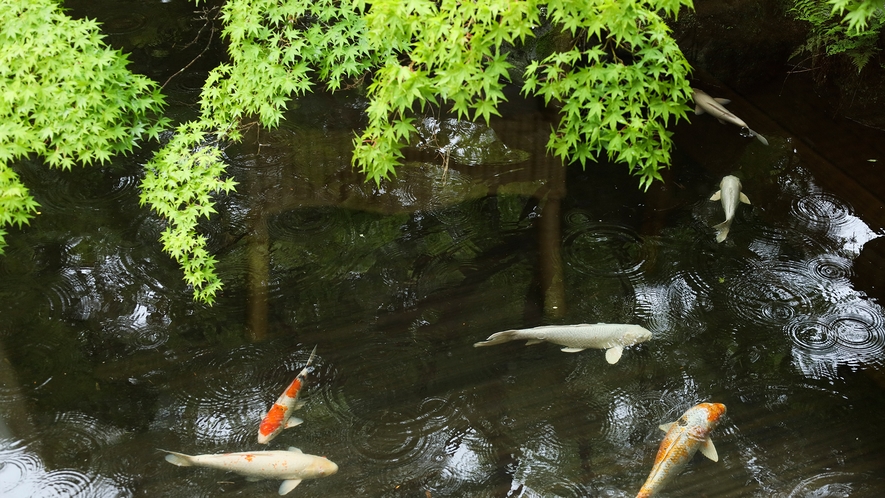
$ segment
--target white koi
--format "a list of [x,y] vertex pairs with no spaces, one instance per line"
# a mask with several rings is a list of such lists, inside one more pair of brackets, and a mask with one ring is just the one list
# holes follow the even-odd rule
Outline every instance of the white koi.
[[746,128],[751,135],[756,137],[762,143],[768,146],[768,142],[764,137],[748,127],[748,125],[741,119],[723,107],[723,105],[731,103],[730,99],[718,98],[713,98],[701,90],[693,88],[692,98],[696,104],[695,113],[700,115],[706,112],[710,114],[722,123],[730,123],[738,126],[742,128]]
[[595,324],[559,325],[541,326],[532,328],[504,331],[493,334],[485,341],[474,343],[475,347],[495,345],[514,340],[527,340],[526,345],[538,344],[545,341],[564,346],[560,351],[567,352],[578,352],[588,348],[599,349],[606,349],[606,359],[608,363],[613,364],[619,360],[625,347],[646,341],[652,337],[651,332],[639,325],[623,324],[610,324],[598,323]]
[[315,479],[335,474],[338,470],[338,466],[327,458],[303,453],[300,449],[291,447],[286,451],[264,451],[197,455],[193,456],[166,450],[159,450],[167,453],[165,458],[168,462],[178,466],[197,466],[229,471],[245,476],[251,480],[270,479],[284,479],[277,493],[284,495],[290,492],[305,479]]
[[720,183],[720,190],[713,194],[710,199],[712,201],[720,200],[726,217],[725,221],[712,227],[718,230],[716,241],[721,243],[725,240],[728,234],[736,212],[737,206],[739,201],[749,205],[750,201],[746,195],[742,192],[742,185],[739,179],[731,174],[723,178]]
[[292,412],[301,408],[304,404],[298,401],[298,397],[307,380],[308,368],[313,360],[316,350],[315,346],[305,366],[292,382],[280,396],[263,418],[259,426],[257,441],[261,444],[267,444],[283,430],[300,425],[304,421],[292,416]]

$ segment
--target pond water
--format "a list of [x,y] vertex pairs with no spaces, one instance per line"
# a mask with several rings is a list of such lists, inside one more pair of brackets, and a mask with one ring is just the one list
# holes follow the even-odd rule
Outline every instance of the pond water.
[[[285,431],[265,449],[296,447],[338,463],[338,474],[302,483],[289,496],[456,497],[634,497],[650,470],[663,434],[658,428],[701,401],[724,403],[729,411],[712,435],[720,461],[696,456],[661,496],[845,497],[881,496],[885,489],[885,433],[879,427],[885,407],[885,310],[855,285],[854,261],[879,230],[843,196],[822,186],[834,181],[798,138],[772,125],[758,127],[769,147],[701,115],[677,127],[677,153],[666,183],[641,193],[623,166],[564,167],[543,154],[551,119],[536,103],[515,98],[489,130],[429,115],[419,147],[411,149],[397,179],[376,188],[351,171],[349,152],[364,101],[355,94],[301,98],[280,129],[254,135],[226,152],[239,192],[219,200],[219,214],[203,224],[226,285],[213,308],[193,302],[177,267],[159,248],[163,221],[138,204],[138,182],[150,149],[101,168],[49,173],[39,162],[17,166],[41,206],[41,215],[23,230],[12,230],[6,256],[0,259],[0,491],[3,496],[276,496],[280,481],[251,482],[231,472],[170,466],[159,448],[195,454],[258,450],[257,427],[264,413],[318,347],[303,395],[302,425]],[[472,347],[494,332],[545,324],[637,323],[653,332],[651,341],[627,348],[619,362],[610,366],[599,349],[568,354],[551,344]],[[712,227],[724,219],[720,203],[708,201],[726,174],[739,176],[752,205],[740,205],[728,239],[717,245]],[[173,102],[186,103],[194,88],[173,86]],[[181,81],[199,80],[197,70]]]

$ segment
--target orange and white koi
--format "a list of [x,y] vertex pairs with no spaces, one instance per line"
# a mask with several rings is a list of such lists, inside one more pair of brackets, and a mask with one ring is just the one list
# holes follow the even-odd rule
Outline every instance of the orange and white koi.
[[709,435],[715,428],[726,411],[725,405],[718,403],[701,403],[686,411],[676,422],[661,425],[660,429],[666,431],[666,435],[661,443],[652,469],[646,481],[638,493],[637,498],[643,498],[650,497],[661,491],[670,479],[681,471],[699,449],[704,456],[714,461],[718,461],[718,455]]
[[338,465],[324,457],[306,454],[299,449],[291,447],[286,451],[267,451],[195,455],[189,455],[166,450],[159,450],[168,453],[165,458],[168,462],[178,466],[198,466],[234,472],[246,476],[248,480],[273,479],[284,479],[278,491],[279,495],[285,495],[295,488],[305,479],[313,479],[335,474],[338,470]]
[[283,430],[300,425],[304,420],[291,416],[294,411],[302,407],[303,403],[298,401],[298,397],[306,383],[307,379],[308,368],[313,360],[316,350],[315,346],[305,366],[277,400],[264,417],[260,424],[257,438],[258,444],[267,444]]

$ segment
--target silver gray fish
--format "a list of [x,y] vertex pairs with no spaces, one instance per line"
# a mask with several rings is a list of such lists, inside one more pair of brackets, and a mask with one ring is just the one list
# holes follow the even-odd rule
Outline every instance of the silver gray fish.
[[746,195],[742,192],[742,185],[739,179],[731,174],[723,178],[720,183],[720,190],[713,194],[710,199],[712,201],[720,200],[726,217],[725,221],[712,227],[719,231],[715,240],[720,243],[725,240],[729,232],[731,224],[734,218],[739,201],[749,205],[750,201]]
[[485,341],[474,343],[475,347],[495,345],[516,340],[527,340],[526,345],[536,344],[544,341],[564,346],[561,350],[565,352],[578,352],[588,348],[601,349],[606,349],[606,360],[611,364],[616,363],[620,358],[625,347],[646,341],[652,337],[651,332],[639,325],[625,324],[612,324],[598,323],[595,324],[557,325],[541,326],[532,328],[504,331],[493,334]]
[[695,113],[699,115],[706,112],[710,114],[722,123],[730,123],[746,129],[762,143],[768,146],[768,142],[764,137],[753,130],[741,119],[723,107],[723,105],[730,103],[730,99],[718,98],[713,98],[701,90],[692,88],[693,93],[692,98],[696,104]]

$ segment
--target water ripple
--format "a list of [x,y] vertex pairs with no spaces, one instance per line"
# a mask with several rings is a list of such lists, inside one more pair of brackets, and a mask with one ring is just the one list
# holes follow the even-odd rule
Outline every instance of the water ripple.
[[99,498],[129,496],[130,492],[122,488],[112,480],[99,475],[85,474],[75,470],[63,469],[47,471],[42,461],[25,446],[4,445],[4,449],[0,451],[0,496],[27,496],[53,498],[53,497],[64,498],[75,496],[86,496]]
[[822,254],[807,261],[811,274],[817,277],[824,280],[838,281],[847,283],[848,279],[853,276],[853,265],[852,261],[846,258],[831,254]]
[[103,21],[102,26],[103,31],[111,35],[120,35],[132,33],[139,30],[145,26],[147,20],[145,16],[137,13],[124,14],[120,13],[113,16]]
[[333,211],[313,208],[311,209],[296,209],[288,210],[270,218],[268,226],[271,237],[276,238],[298,238],[322,231],[327,231],[333,229],[333,225],[340,225],[344,218],[340,216],[335,216]]
[[829,325],[821,320],[805,317],[798,317],[785,326],[788,335],[797,347],[810,352],[822,352],[826,353],[834,350],[837,344],[837,336],[831,330]]
[[798,315],[809,316],[814,314],[813,291],[818,288],[818,282],[809,276],[806,267],[802,262],[783,261],[751,261],[747,267],[722,278],[726,287],[727,303],[738,320],[747,320],[763,326],[781,326]]
[[42,181],[40,202],[42,211],[49,212],[69,213],[73,205],[79,210],[98,209],[103,208],[121,200],[137,197],[137,191],[140,180],[140,175],[136,173],[126,174],[115,168],[100,168],[86,168],[80,176],[76,177],[62,174],[54,175],[47,175]]
[[208,75],[205,71],[186,71],[173,77],[163,89],[169,95],[176,95],[180,97],[181,94],[190,95],[196,95],[200,93]]
[[825,232],[831,231],[836,228],[853,222],[854,216],[852,207],[834,195],[823,192],[818,192],[796,199],[791,206],[790,215],[805,222],[810,228]]
[[35,491],[35,496],[46,497],[68,497],[81,495],[84,496],[94,496],[90,491],[90,478],[80,472],[69,470],[56,470],[47,473],[40,478],[39,489]]
[[51,450],[52,456],[66,462],[93,456],[101,449],[117,443],[126,434],[125,430],[111,426],[80,412],[59,413],[53,422],[40,432],[40,441]]
[[629,227],[613,224],[588,223],[569,227],[563,241],[563,261],[580,273],[594,276],[615,277],[621,276],[632,277],[639,275],[645,265],[652,261],[653,253],[636,232]]
[[838,367],[882,366],[885,355],[885,321],[881,307],[864,300],[857,299],[840,303],[827,313],[816,319],[803,316],[795,318],[786,325],[785,329],[793,344],[793,359],[806,376],[818,378],[838,378]]
[[840,347],[848,352],[857,360],[862,362],[867,359],[880,359],[885,348],[885,329],[883,329],[883,318],[880,308],[865,301],[855,301],[852,306],[841,307],[837,316],[831,321],[830,326],[837,337],[837,341]]
[[403,407],[398,410],[380,410],[372,413],[371,417],[356,417],[348,428],[345,437],[364,467],[384,469],[380,476],[363,474],[361,478],[367,479],[366,484],[375,486],[378,479],[391,489],[400,487],[425,489],[430,481],[445,480],[442,489],[457,489],[457,479],[443,470],[451,455],[462,442],[463,434],[448,426],[454,419],[454,403],[440,398],[427,398],[414,407]]
[[416,417],[407,414],[390,411],[378,412],[379,420],[357,420],[350,429],[351,445],[357,453],[369,460],[378,463],[394,463],[398,465],[411,465],[423,455],[428,449],[428,442]]
[[797,484],[789,494],[787,498],[849,498],[856,491],[854,481],[858,480],[858,477],[850,473],[840,472],[826,472],[804,479]]
[[661,339],[677,330],[683,333],[696,333],[705,329],[706,325],[699,314],[704,303],[696,290],[691,287],[685,279],[683,273],[679,272],[671,277],[670,281],[663,285],[653,286],[639,286],[635,289],[636,295],[636,307],[635,314],[645,322],[648,329],[653,332],[656,339]]

